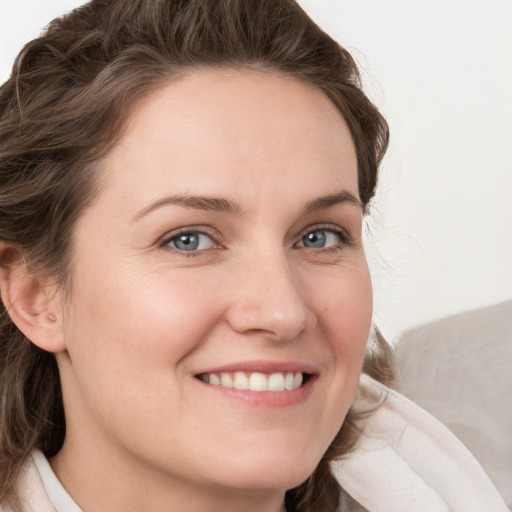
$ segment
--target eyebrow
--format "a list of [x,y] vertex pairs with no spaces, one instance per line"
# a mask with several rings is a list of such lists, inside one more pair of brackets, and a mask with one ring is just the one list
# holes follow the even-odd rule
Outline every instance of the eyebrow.
[[162,207],[170,205],[176,205],[188,208],[233,214],[240,214],[242,210],[238,204],[227,199],[207,196],[183,195],[174,195],[161,198],[135,214],[132,219],[133,222],[145,216],[151,212]]
[[364,209],[362,202],[354,195],[348,191],[345,190],[329,195],[318,198],[307,204],[303,210],[304,214],[308,214],[319,210],[326,209],[337,204],[348,203],[362,209]]
[[[207,211],[226,213],[234,215],[241,215],[242,209],[238,203],[224,198],[213,197],[200,195],[175,195],[162,198],[152,203],[135,214],[132,219],[132,223],[147,215],[151,212],[165,206],[174,205]],[[303,214],[307,214],[333,206],[342,203],[348,203],[363,209],[361,201],[351,193],[347,191],[340,191],[340,192],[317,198],[306,205],[303,209]]]

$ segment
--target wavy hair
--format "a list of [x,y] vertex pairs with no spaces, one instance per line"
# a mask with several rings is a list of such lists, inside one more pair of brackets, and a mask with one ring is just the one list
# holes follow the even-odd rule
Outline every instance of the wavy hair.
[[[379,165],[388,145],[388,126],[377,109],[363,92],[358,71],[352,56],[310,19],[294,0],[95,0],[51,22],[40,37],[27,44],[15,61],[11,76],[0,89],[0,240],[18,248],[32,271],[53,277],[60,286],[67,287],[75,221],[97,193],[100,186],[97,165],[121,137],[128,118],[136,101],[179,75],[201,67],[251,68],[278,72],[320,88],[338,108],[349,127],[357,153],[359,195],[366,208],[375,194]],[[65,418],[58,370],[54,356],[36,347],[16,327],[0,303],[0,500],[15,503],[15,482],[26,456],[37,447],[49,458],[60,450],[65,434]],[[342,427],[310,479],[286,494],[288,511],[329,512],[336,510],[341,491],[328,462],[347,453],[358,437],[354,411],[350,411]],[[367,356],[363,370],[385,383],[393,379],[393,355],[378,334]],[[0,266],[9,264],[0,258]]]

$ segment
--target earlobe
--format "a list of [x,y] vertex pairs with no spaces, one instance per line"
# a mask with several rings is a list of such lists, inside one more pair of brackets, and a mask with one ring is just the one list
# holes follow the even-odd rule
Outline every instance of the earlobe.
[[2,301],[11,319],[22,333],[36,345],[44,350],[55,353],[65,350],[64,338],[58,316],[58,306],[55,295],[55,288],[49,285],[35,275],[24,262],[21,252],[15,248],[0,245],[1,262],[0,273],[0,292]]

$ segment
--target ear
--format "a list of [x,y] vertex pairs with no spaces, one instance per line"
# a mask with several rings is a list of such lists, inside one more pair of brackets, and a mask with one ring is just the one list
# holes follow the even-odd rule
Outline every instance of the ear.
[[60,310],[57,300],[56,287],[37,277],[27,266],[19,249],[0,243],[0,296],[10,318],[22,333],[37,346],[44,350],[55,353],[66,350],[60,315]]

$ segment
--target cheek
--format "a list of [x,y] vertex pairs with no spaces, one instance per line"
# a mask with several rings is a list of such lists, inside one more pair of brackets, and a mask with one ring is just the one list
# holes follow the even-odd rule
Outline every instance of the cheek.
[[368,270],[364,263],[339,277],[335,286],[330,288],[330,293],[324,296],[325,306],[321,327],[330,345],[334,367],[334,372],[330,383],[331,391],[328,395],[329,409],[332,413],[331,422],[333,429],[329,435],[334,436],[340,427],[349,408],[358,387],[372,320],[372,291],[371,282]]
[[68,349],[71,355],[76,355],[76,360],[111,368],[118,372],[140,372],[145,363],[163,366],[175,365],[201,342],[216,323],[222,313],[214,291],[207,281],[196,279],[190,273],[149,273],[142,275],[130,266],[123,268],[111,268],[93,280],[86,275],[77,274],[72,301],[73,311],[71,327],[68,331]]
[[341,357],[352,357],[361,358],[366,346],[371,326],[373,307],[371,279],[366,265],[364,262],[349,271],[341,274],[326,291],[319,296],[317,300],[324,305],[321,316],[322,326],[327,332],[334,351]]
[[[111,269],[110,275],[104,274],[104,279],[88,280],[77,274],[72,299],[73,313],[67,326],[68,352],[71,364],[62,368],[63,387],[67,389],[71,402],[78,404],[79,418],[92,416],[106,430],[119,433],[121,437],[131,435],[127,426],[136,418],[152,418],[156,425],[155,432],[163,427],[160,423],[164,416],[169,424],[174,418],[165,416],[161,409],[174,410],[184,404],[180,400],[182,376],[186,371],[187,356],[203,343],[218,319],[220,314],[214,292],[191,282],[188,276],[182,279],[156,273],[139,277],[128,268]],[[181,416],[185,412],[180,410],[176,415]]]

